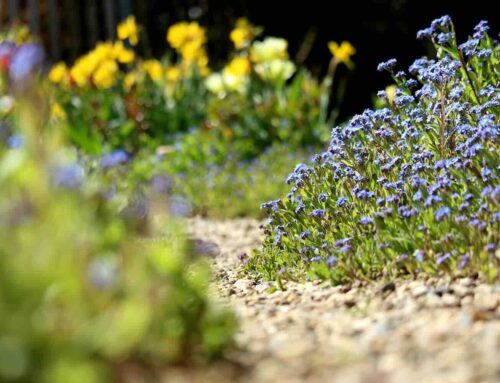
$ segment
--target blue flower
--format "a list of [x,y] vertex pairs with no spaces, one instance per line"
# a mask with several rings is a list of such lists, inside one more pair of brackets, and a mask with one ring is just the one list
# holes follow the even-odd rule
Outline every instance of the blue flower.
[[449,217],[451,213],[451,209],[448,207],[442,207],[435,212],[435,218],[437,222],[441,222],[444,219]]
[[13,149],[17,149],[21,148],[24,142],[24,139],[22,135],[20,134],[14,134],[7,139],[6,143],[8,148]]
[[18,83],[24,81],[38,69],[40,69],[44,60],[44,51],[42,45],[34,43],[25,43],[17,48],[11,59],[9,70],[9,74],[11,79],[14,83]]
[[338,262],[338,258],[336,256],[332,255],[327,259],[326,264],[330,267],[334,266]]
[[300,233],[300,237],[301,239],[305,239],[309,237],[311,235],[311,231],[310,230],[306,230]]
[[125,163],[129,160],[129,156],[124,150],[118,149],[109,154],[107,154],[101,157],[100,164],[101,168],[105,169],[117,166],[117,165]]
[[316,218],[320,218],[324,216],[325,214],[325,210],[323,209],[315,209],[311,214],[312,216]]
[[82,185],[84,178],[84,170],[81,166],[77,164],[66,166],[59,166],[55,167],[52,171],[52,176],[53,182],[56,187],[62,187],[74,189],[78,188]]
[[341,197],[337,200],[336,205],[337,207],[341,207],[345,205],[347,202],[348,201],[346,197]]
[[379,63],[377,67],[377,70],[380,71],[380,72],[385,70],[390,71],[392,72],[393,68],[397,65],[397,60],[393,58],[383,62]]
[[360,225],[365,226],[370,225],[374,223],[374,219],[373,218],[368,216],[363,216],[358,222]]
[[173,195],[175,196],[170,197],[169,202],[169,210],[172,215],[181,217],[185,217],[189,215],[191,213],[192,209],[191,205],[187,199],[183,197]]
[[466,267],[470,260],[470,258],[469,254],[465,253],[467,254],[463,254],[458,265],[458,270],[462,270]]
[[446,253],[444,254],[440,255],[436,258],[436,262],[439,266],[440,265],[445,262],[452,257],[450,253]]
[[417,250],[414,254],[415,260],[418,262],[423,262],[424,260],[424,252],[421,250]]

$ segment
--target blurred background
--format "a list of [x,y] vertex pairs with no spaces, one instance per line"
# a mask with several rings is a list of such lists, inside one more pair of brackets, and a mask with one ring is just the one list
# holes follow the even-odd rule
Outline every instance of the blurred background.
[[358,112],[370,104],[374,90],[384,88],[389,82],[388,75],[376,72],[377,63],[396,55],[403,69],[415,58],[430,52],[430,47],[415,38],[417,30],[427,26],[431,20],[444,14],[450,14],[457,27],[458,36],[461,41],[479,20],[488,19],[493,28],[498,23],[498,14],[494,1],[488,0],[467,1],[463,0],[380,0],[334,1],[310,0],[304,2],[249,0],[33,0],[0,0],[0,21],[2,25],[18,21],[29,23],[33,32],[40,34],[50,54],[52,61],[63,59],[71,61],[85,51],[93,47],[96,41],[114,37],[116,24],[128,14],[135,14],[140,24],[146,26],[142,49],[145,56],[160,56],[166,48],[165,34],[167,27],[180,20],[195,20],[208,29],[210,65],[214,69],[218,69],[218,61],[224,62],[231,43],[227,36],[238,17],[245,16],[253,23],[264,27],[266,35],[286,38],[289,42],[289,51],[296,62],[305,64],[314,74],[323,75],[331,57],[326,42],[348,40],[356,47],[357,52],[353,59],[357,67],[347,78],[348,84],[342,105],[340,119]]

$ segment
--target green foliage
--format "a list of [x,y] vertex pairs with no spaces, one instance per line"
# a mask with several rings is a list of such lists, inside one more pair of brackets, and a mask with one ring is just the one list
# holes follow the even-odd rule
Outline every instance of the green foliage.
[[143,189],[149,209],[144,211],[130,204],[131,199],[109,198],[105,187],[107,170],[90,174],[75,162],[74,150],[64,145],[59,124],[46,122],[40,112],[47,97],[38,96],[34,99],[17,100],[18,127],[23,136],[22,148],[10,149],[0,143],[0,380],[18,382],[97,382],[114,381],[123,363],[154,372],[170,364],[186,364],[221,356],[226,346],[230,344],[234,323],[233,317],[210,302],[207,296],[210,271],[206,261],[197,257],[186,240],[181,222],[167,213],[167,200],[164,193],[153,188]]
[[419,36],[431,38],[436,47],[437,59],[420,58],[409,68],[412,75],[395,71],[396,59],[379,64],[379,70],[389,70],[398,88],[390,98],[386,91],[378,92],[386,106],[374,111],[366,110],[348,123],[333,130],[330,146],[309,165],[299,164],[286,181],[293,186],[287,197],[262,204],[270,219],[264,229],[266,236],[263,246],[248,263],[248,271],[265,279],[310,278],[330,279],[334,283],[343,283],[351,280],[442,273],[480,273],[490,281],[500,278],[500,181],[499,142],[500,93],[498,86],[500,79],[500,46],[488,34],[488,24],[483,21],[476,26],[473,36],[458,46],[450,18],[446,16],[432,22],[431,27],[419,32]]

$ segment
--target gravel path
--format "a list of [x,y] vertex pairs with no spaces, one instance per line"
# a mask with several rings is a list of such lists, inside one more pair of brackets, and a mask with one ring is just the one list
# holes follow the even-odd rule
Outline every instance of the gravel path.
[[[489,382],[500,382],[500,285],[487,285],[474,278],[420,280],[333,287],[325,283],[286,284],[286,291],[269,292],[269,283],[256,284],[241,273],[240,254],[250,254],[252,249],[260,245],[261,235],[256,221],[246,219],[225,221],[212,221],[196,218],[188,224],[191,235],[202,240],[201,245],[211,257],[216,276],[216,287],[223,299],[236,314],[240,324],[236,339],[238,350],[229,357],[242,367],[226,380],[245,382],[357,382],[361,383],[420,382],[432,383]],[[210,375],[205,375],[203,381],[211,381]],[[214,246],[204,246],[208,243],[217,244],[219,250]]]

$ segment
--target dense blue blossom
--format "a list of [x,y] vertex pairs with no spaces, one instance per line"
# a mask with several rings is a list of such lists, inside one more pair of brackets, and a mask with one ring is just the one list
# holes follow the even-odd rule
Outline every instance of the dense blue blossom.
[[377,70],[380,71],[389,70],[387,71],[392,71],[397,64],[397,60],[393,58],[383,62],[382,62],[378,65]]
[[[300,196],[300,204],[290,197],[291,206],[272,214],[274,222],[269,225],[269,242],[273,243],[275,235],[288,231],[290,240],[278,251],[282,261],[295,268],[300,260],[299,253],[307,254],[307,260],[320,256],[323,261],[335,254],[330,277],[340,283],[359,273],[369,277],[376,277],[384,273],[416,273],[434,270],[466,270],[476,267],[491,268],[492,257],[483,253],[493,254],[498,248],[500,228],[500,146],[500,79],[490,63],[500,55],[499,43],[487,36],[489,26],[483,21],[476,26],[473,37],[463,44],[456,43],[450,16],[444,16],[433,21],[430,27],[419,31],[418,36],[428,38],[438,47],[436,59],[422,58],[414,61],[409,70],[410,74],[395,71],[396,59],[379,64],[378,70],[389,70],[399,87],[391,104],[376,110],[366,110],[355,116],[344,126],[333,128],[329,148],[309,166],[299,164],[289,179],[293,196]],[[256,258],[262,261],[268,251],[265,244],[264,249]],[[269,247],[270,259],[276,259],[276,249]],[[382,91],[377,94],[388,103],[387,93]],[[267,274],[273,267],[267,264],[261,270]],[[304,269],[314,271],[316,266],[308,264]]]

